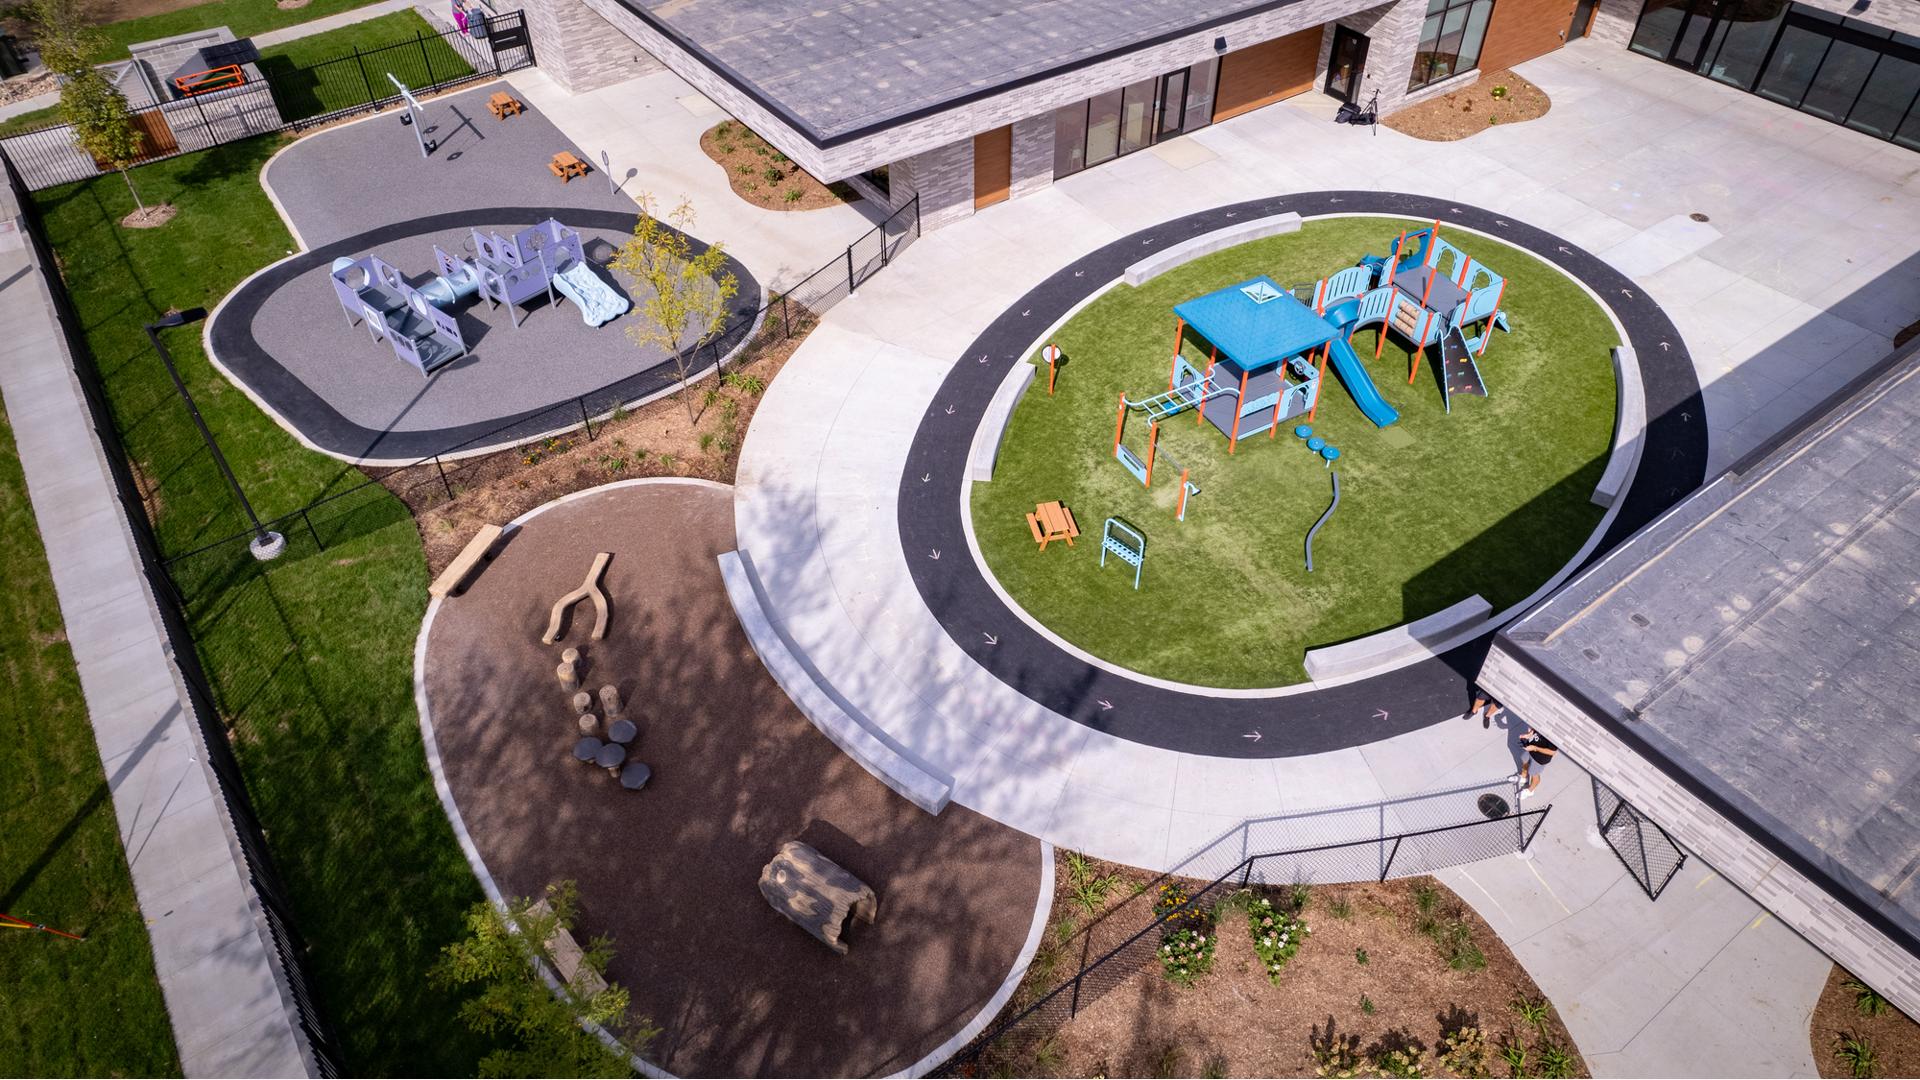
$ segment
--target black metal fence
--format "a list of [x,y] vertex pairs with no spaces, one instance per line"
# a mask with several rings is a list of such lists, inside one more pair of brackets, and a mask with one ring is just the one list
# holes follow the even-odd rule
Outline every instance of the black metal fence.
[[1601,834],[1631,875],[1651,899],[1655,901],[1686,861],[1686,854],[1664,829],[1648,818],[1601,781],[1594,777],[1593,784],[1597,816]]
[[1207,912],[1236,892],[1254,885],[1284,886],[1408,877],[1526,849],[1552,807],[1548,807],[1354,841],[1323,844],[1250,856],[1205,884],[1181,882],[1188,899],[1174,906],[1156,902],[1162,894],[1151,886],[1099,917],[1105,941],[1125,932],[1119,943],[1082,960],[1074,974],[1012,1016],[992,1026],[936,1070],[935,1076],[1019,1075],[1019,1065],[1011,1059],[1034,1050],[1081,1011],[1157,963],[1163,926],[1192,912]]
[[[533,65],[535,59],[523,12],[517,11],[470,22],[471,32],[452,30],[415,37],[301,66],[277,54],[262,57],[254,67],[260,77],[228,89],[169,100],[135,111],[134,122],[143,134],[141,165],[268,133],[302,129],[393,106],[402,100],[395,79],[418,97],[445,91]],[[75,143],[71,127],[63,123],[0,139],[0,149],[13,163],[30,191],[99,176],[102,167]],[[161,79],[148,78],[159,97],[167,96]]]
[[163,629],[180,672],[215,780],[244,858],[244,869],[261,904],[274,953],[269,962],[295,1006],[297,1023],[321,1076],[339,1076],[339,1046],[316,1006],[302,962],[305,946],[291,925],[290,906],[268,850],[230,742],[214,704],[214,696],[196,654],[177,592],[169,585],[158,541],[152,530],[93,357],[50,248],[36,208],[13,162],[0,157],[8,182],[24,216],[34,261],[51,295],[56,318],[71,355],[87,407],[147,578],[154,586]]
[[[603,423],[624,409],[673,390],[682,381],[679,369],[670,362],[639,371],[530,415],[521,416],[404,465],[367,468],[368,480],[270,520],[266,527],[287,536],[289,547],[282,559],[326,550],[329,546],[387,524],[395,510],[386,493],[397,494],[415,513],[456,498],[460,491],[528,465],[527,457],[505,452],[516,447],[579,433],[594,441]],[[791,287],[771,295],[762,306],[735,311],[723,332],[698,348],[688,360],[688,380],[713,372],[749,368],[756,360],[809,331],[820,316],[893,261],[920,234],[917,196],[850,244],[843,252]],[[253,535],[249,529],[169,557],[164,565],[177,598],[190,607],[192,598],[245,577],[258,567],[247,546]]]

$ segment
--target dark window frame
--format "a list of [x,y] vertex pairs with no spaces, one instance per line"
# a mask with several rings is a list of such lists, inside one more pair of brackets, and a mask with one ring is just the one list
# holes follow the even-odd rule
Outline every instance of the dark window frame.
[[[1491,29],[1494,12],[1495,0],[1446,0],[1436,11],[1429,3],[1429,10],[1422,16],[1423,28],[1421,38],[1417,44],[1408,85],[1409,93],[1427,88],[1476,68],[1485,44],[1486,33]],[[1472,9],[1478,5],[1485,5],[1486,16],[1481,35],[1469,62],[1462,67],[1460,52],[1456,51],[1449,56],[1452,65],[1445,74],[1435,77],[1434,72],[1442,55],[1436,50],[1439,43],[1445,36],[1446,17],[1456,10],[1464,11],[1461,31],[1463,35],[1472,22]],[[1425,35],[1424,25],[1436,17],[1435,34],[1430,42]]]

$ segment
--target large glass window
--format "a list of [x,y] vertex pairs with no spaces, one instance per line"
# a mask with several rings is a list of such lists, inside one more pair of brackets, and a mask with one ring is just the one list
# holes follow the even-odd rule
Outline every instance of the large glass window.
[[1153,143],[1155,108],[1159,79],[1150,78],[1123,88],[1123,98],[1119,153],[1126,154],[1143,148]]
[[1082,171],[1086,164],[1087,102],[1082,101],[1058,109],[1055,114],[1055,139],[1053,177],[1060,178]]
[[1062,178],[1211,122],[1218,62],[1212,59],[1055,110],[1053,177]]
[[1218,66],[1216,60],[1209,59],[1188,68],[1187,92],[1183,131],[1192,131],[1211,124]]
[[[1916,146],[1920,133],[1920,38],[1788,0],[1648,0],[1631,42],[1633,49],[1811,114],[1907,146]],[[1433,22],[1441,0],[1429,0],[1429,23]]]
[[1428,15],[1423,24],[1421,39],[1415,56],[1408,90],[1417,89],[1469,70],[1477,65],[1493,0],[1428,0]]
[[1117,156],[1122,98],[1122,90],[1114,90],[1090,99],[1086,144],[1087,148],[1086,164],[1090,166],[1099,164]]

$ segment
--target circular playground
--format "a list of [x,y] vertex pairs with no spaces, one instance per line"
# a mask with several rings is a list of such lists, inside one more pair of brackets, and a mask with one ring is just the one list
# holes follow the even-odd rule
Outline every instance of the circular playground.
[[[1699,384],[1678,329],[1629,277],[1557,235],[1470,205],[1405,193],[1344,190],[1285,194],[1201,211],[1123,236],[1066,264],[1015,301],[968,346],[926,408],[901,472],[897,518],[902,553],[921,601],[967,657],[1041,707],[1117,739],[1206,756],[1263,758],[1316,754],[1398,736],[1459,713],[1500,617],[1645,525],[1704,481],[1708,444]],[[1304,309],[1304,338],[1253,317],[1240,334],[1187,305],[1209,298]],[[1288,214],[1304,219],[1296,232],[1265,225]],[[1439,222],[1444,249],[1417,234]]]
[[[1009,417],[990,482],[971,487],[972,530],[989,571],[1022,610],[1071,644],[1111,664],[1165,681],[1238,690],[1300,683],[1306,652],[1430,616],[1477,596],[1498,612],[1529,596],[1581,551],[1605,514],[1591,499],[1613,444],[1617,391],[1610,351],[1621,338],[1607,314],[1580,285],[1536,257],[1468,230],[1403,218],[1340,215],[1198,258],[1135,286],[1116,282],[1051,334],[1057,371],[1036,353],[1037,378]],[[1077,529],[1073,547],[1052,538]]]
[[[956,804],[933,816],[898,796],[834,745],[788,700],[762,665],[732,609],[717,557],[734,549],[732,489],[699,481],[634,480],[559,498],[516,520],[460,588],[429,606],[414,670],[429,758],[445,804],[478,875],[505,897],[538,897],[550,883],[575,881],[579,893],[578,939],[609,936],[615,952],[606,975],[630,991],[633,1011],[662,1029],[645,1056],[673,1076],[881,1075],[905,1072],[989,1019],[1046,910],[1044,844]],[[823,928],[767,892],[769,877],[797,845],[877,902]],[[576,761],[583,737],[573,689],[587,696],[599,757]],[[580,652],[563,686],[556,668],[570,647]],[[582,596],[550,629],[555,602]]]

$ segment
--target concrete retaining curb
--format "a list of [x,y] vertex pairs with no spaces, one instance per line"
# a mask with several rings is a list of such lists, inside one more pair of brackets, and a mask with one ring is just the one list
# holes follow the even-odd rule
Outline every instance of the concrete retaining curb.
[[718,559],[728,596],[742,626],[761,661],[785,693],[829,740],[892,790],[929,813],[939,814],[951,800],[952,783],[928,772],[881,739],[866,724],[843,708],[818,682],[795,655],[767,614],[764,597],[745,551],[723,553]]
[[1386,664],[1397,664],[1409,658],[1434,653],[1434,645],[1471,623],[1487,619],[1492,611],[1490,603],[1476,594],[1441,611],[1410,623],[1341,644],[1306,651],[1303,663],[1308,676],[1317,682],[1349,676]]
[[970,450],[967,477],[970,482],[990,482],[1012,410],[1036,377],[1037,369],[1032,363],[1022,362],[1014,366],[995,394],[983,417]]
[[1166,272],[1193,260],[1243,243],[1298,231],[1301,227],[1302,217],[1292,212],[1256,219],[1182,242],[1129,266],[1121,278],[1128,285],[1136,287]]
[[1616,378],[1617,398],[1616,430],[1609,462],[1591,498],[1594,504],[1610,508],[1630,485],[1643,450],[1646,421],[1645,397],[1636,351],[1622,344],[1611,351]]

